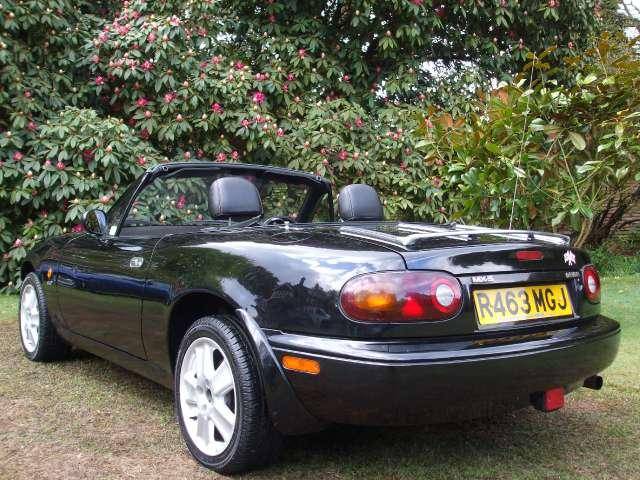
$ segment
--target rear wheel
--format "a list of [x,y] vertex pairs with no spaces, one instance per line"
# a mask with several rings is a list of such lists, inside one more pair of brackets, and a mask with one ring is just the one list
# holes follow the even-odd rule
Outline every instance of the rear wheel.
[[257,367],[246,341],[230,317],[205,317],[195,322],[186,333],[181,343],[176,366],[174,395],[178,421],[187,446],[194,457],[203,465],[220,473],[238,473],[264,465],[274,457],[280,444],[280,436],[275,430],[270,420]]
[[42,362],[58,360],[65,358],[69,351],[69,345],[58,335],[50,318],[46,300],[42,286],[36,274],[32,272],[27,275],[22,284],[19,308],[19,319],[21,343],[26,357],[33,361]]

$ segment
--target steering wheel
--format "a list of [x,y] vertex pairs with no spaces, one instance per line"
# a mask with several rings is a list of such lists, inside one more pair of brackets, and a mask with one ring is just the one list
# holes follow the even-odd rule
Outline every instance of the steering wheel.
[[287,222],[291,222],[291,220],[289,217],[281,216],[274,216],[267,219],[263,222],[263,225],[270,225],[283,224]]

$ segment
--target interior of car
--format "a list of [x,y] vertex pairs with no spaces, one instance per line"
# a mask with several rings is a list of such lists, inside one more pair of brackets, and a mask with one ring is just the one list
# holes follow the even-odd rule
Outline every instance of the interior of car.
[[[294,179],[274,178],[218,172],[210,172],[193,174],[188,171],[181,174],[157,177],[138,192],[122,224],[119,236],[132,237],[154,237],[169,234],[194,232],[206,228],[235,227],[303,222],[324,222],[333,220],[326,197],[315,199],[310,218],[301,218],[302,208],[308,208],[311,194],[309,186]],[[346,222],[363,221],[379,221],[383,219],[383,207],[378,195],[371,186],[364,184],[352,184],[341,188],[338,197],[338,211],[339,219]]]

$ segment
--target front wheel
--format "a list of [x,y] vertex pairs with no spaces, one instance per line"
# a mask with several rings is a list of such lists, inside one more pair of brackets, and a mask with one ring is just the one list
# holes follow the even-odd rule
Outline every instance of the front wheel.
[[22,347],[25,354],[31,361],[42,362],[64,359],[67,355],[70,349],[68,344],[58,335],[50,318],[45,295],[41,283],[35,273],[29,273],[24,279],[21,289],[19,309],[19,315],[20,335]]
[[187,446],[194,457],[203,465],[220,473],[227,474],[243,472],[263,465],[271,461],[277,452],[281,440],[270,421],[257,366],[246,341],[230,317],[204,317],[194,323],[184,336],[179,349],[175,374],[174,394],[178,421]]

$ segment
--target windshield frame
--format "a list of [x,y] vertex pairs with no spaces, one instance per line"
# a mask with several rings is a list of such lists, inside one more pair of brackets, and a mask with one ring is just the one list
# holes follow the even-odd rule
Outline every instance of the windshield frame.
[[109,237],[118,237],[134,203],[141,191],[158,178],[167,177],[165,178],[188,176],[207,176],[212,174],[249,175],[269,181],[304,185],[308,188],[308,192],[299,210],[296,223],[308,223],[311,219],[321,200],[329,202],[330,221],[335,220],[331,183],[321,176],[285,168],[247,164],[218,164],[206,162],[185,162],[183,163],[170,163],[158,165],[147,170],[138,181],[133,183],[116,202],[109,211],[114,210],[116,206],[120,207],[123,202],[127,203],[126,207],[120,211],[121,215],[114,224],[110,224]]

